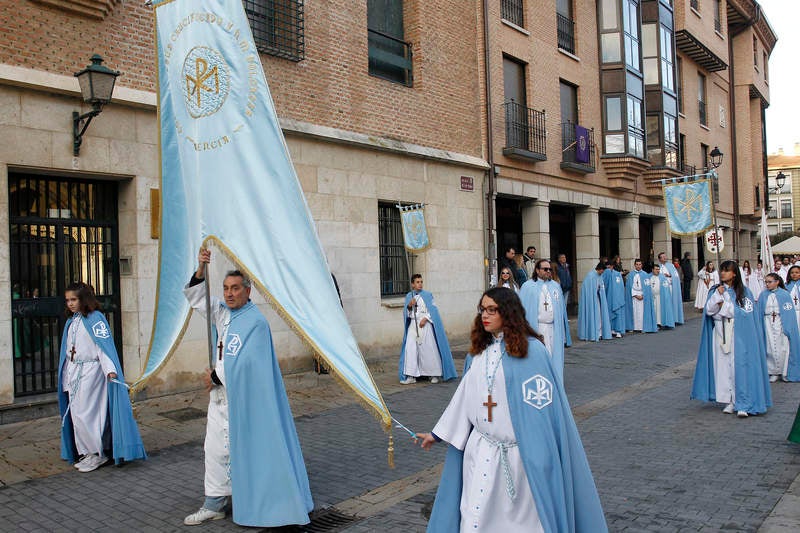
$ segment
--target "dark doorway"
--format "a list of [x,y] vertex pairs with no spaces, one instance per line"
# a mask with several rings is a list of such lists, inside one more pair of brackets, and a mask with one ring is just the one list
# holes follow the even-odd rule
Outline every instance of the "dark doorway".
[[613,213],[600,211],[598,215],[599,221],[599,243],[600,257],[604,256],[610,259],[619,254],[619,225],[618,216]]
[[639,217],[639,256],[644,264],[645,270],[650,271],[654,262],[654,227],[652,219],[644,217]]
[[674,236],[671,240],[671,256],[667,259],[671,261],[674,258],[682,259],[682,253],[681,248],[682,244],[680,238],[674,238]]
[[572,207],[550,203],[549,211],[550,239],[550,259],[557,262],[559,254],[565,254],[569,265],[573,281],[573,287],[569,298],[568,311],[571,315],[577,311],[577,300],[576,296],[578,283],[576,267],[575,209]]
[[117,183],[112,181],[92,181],[9,173],[9,200],[11,295],[15,396],[19,397],[56,391],[61,334],[65,321],[64,291],[66,286],[75,281],[83,281],[92,285],[111,326],[117,348],[122,358],[118,248]]
[[497,235],[498,248],[497,251],[499,261],[505,257],[505,250],[509,247],[513,247],[517,253],[523,253],[521,204],[520,200],[497,197],[496,202],[496,213]]

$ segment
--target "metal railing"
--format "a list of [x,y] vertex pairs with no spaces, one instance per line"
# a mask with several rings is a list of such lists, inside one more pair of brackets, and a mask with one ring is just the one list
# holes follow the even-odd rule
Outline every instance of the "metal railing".
[[525,150],[541,156],[546,156],[546,129],[545,112],[532,109],[510,100],[505,103],[506,133],[506,148],[515,148]]
[[524,27],[524,21],[523,0],[501,0],[501,17],[506,20],[520,27]]
[[381,297],[387,297],[404,295],[409,289],[409,277],[401,223],[400,212],[394,204],[381,202],[378,206],[379,226],[379,242],[380,288]]
[[588,137],[587,138],[588,144],[585,148],[588,152],[588,161],[579,160],[579,156],[583,150],[581,150],[580,141],[577,137],[576,132],[576,124],[570,121],[561,123],[562,145],[562,162],[573,163],[589,167],[594,170],[596,167],[596,147],[594,137],[594,129],[587,128]]
[[573,20],[557,12],[557,35],[558,47],[563,50],[572,54],[575,54],[575,41],[574,28],[575,24]]
[[697,169],[695,165],[690,165],[685,161],[681,161],[679,169],[684,175],[688,176],[692,176],[697,174]]
[[409,86],[413,85],[412,56],[411,44],[376,30],[368,29],[368,50],[369,74],[378,77]]
[[304,23],[304,0],[243,0],[244,7],[249,20],[255,44],[258,50],[267,54],[294,61],[300,61],[305,58]]

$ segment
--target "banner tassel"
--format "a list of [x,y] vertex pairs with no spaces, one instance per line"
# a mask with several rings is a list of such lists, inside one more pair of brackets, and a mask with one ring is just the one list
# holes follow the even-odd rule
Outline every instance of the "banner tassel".
[[393,437],[390,433],[389,438],[389,442],[387,451],[388,455],[388,462],[389,468],[393,469],[395,468],[394,459],[394,446]]

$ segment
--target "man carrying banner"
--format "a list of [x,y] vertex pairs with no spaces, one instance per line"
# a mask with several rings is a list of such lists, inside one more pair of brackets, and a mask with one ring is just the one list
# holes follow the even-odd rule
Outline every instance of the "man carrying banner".
[[[206,521],[222,519],[233,495],[233,521],[242,526],[274,527],[308,523],[313,504],[306,469],[277,360],[274,353],[270,328],[265,318],[249,298],[251,283],[240,271],[229,271],[223,282],[224,302],[212,297],[210,310],[216,329],[217,343],[213,369],[207,369],[204,380],[210,396],[205,444],[205,502],[199,510],[185,518],[184,525],[198,525]],[[206,265],[210,262],[211,250],[201,249],[198,255],[198,268],[183,292],[194,309],[206,315]]]
[[431,293],[423,290],[423,280],[421,274],[413,274],[412,279],[412,290],[405,297],[405,331],[399,365],[399,378],[401,384],[411,384],[416,382],[416,378],[422,376],[430,376],[431,383],[438,383],[442,378],[446,381],[458,377],[443,324]]

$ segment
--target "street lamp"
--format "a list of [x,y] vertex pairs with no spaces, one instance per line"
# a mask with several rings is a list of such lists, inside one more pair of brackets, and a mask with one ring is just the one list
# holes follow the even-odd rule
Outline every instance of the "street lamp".
[[712,168],[716,169],[722,164],[723,154],[716,145],[710,153],[710,163]]
[[116,78],[121,74],[102,65],[103,61],[101,55],[95,54],[91,58],[92,64],[74,74],[78,80],[84,102],[92,105],[92,110],[82,115],[78,111],[73,111],[73,155],[78,157],[83,135],[92,119],[102,111],[102,107],[111,100]]

